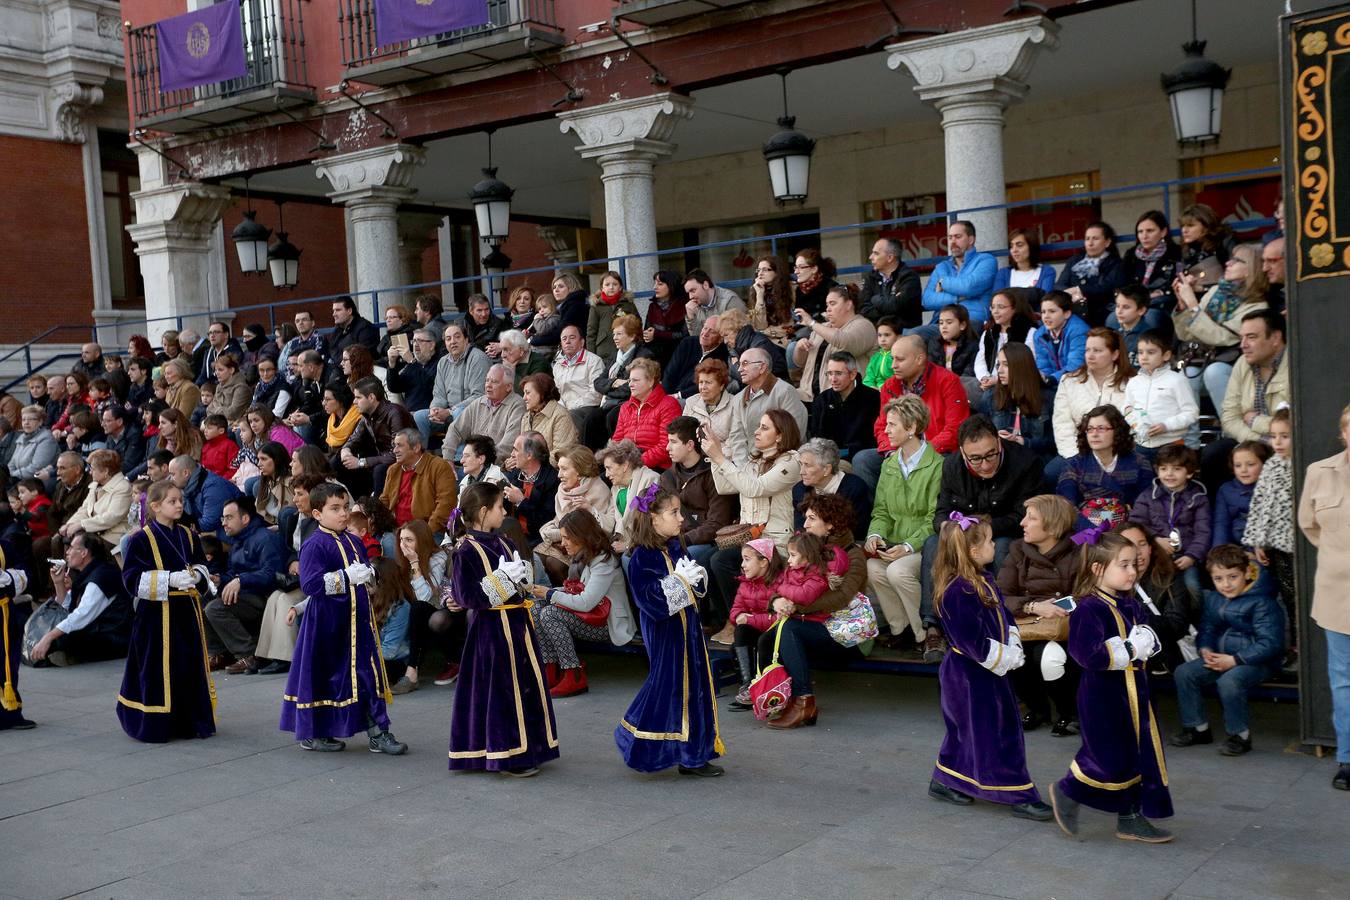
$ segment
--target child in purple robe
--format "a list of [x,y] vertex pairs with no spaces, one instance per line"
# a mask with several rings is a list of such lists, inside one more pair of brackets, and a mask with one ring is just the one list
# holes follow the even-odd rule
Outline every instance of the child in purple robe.
[[1053,811],[1043,803],[1028,772],[1018,702],[1008,673],[1024,663],[1025,657],[1018,630],[1005,612],[1003,598],[985,568],[994,561],[995,549],[990,521],[953,512],[939,531],[939,544],[933,568],[935,609],[952,648],[940,664],[941,708],[947,731],[927,790],[930,797],[964,807],[976,798],[1010,806],[1013,817],[1049,822]]
[[450,581],[454,604],[470,613],[452,714],[448,769],[497,771],[517,778],[537,775],[541,764],[559,758],[557,731],[528,598],[530,570],[514,546],[497,532],[506,518],[502,486],[486,481],[470,485],[461,496],[458,509],[450,516],[449,537],[455,542]]
[[32,729],[36,724],[24,717],[22,700],[17,687],[20,667],[24,628],[29,612],[29,604],[16,605],[13,600],[27,589],[28,581],[27,572],[19,567],[14,548],[6,541],[0,539],[0,642],[4,655],[0,662],[0,731],[11,729],[18,730]]
[[380,648],[380,638],[371,615],[368,587],[375,577],[360,538],[346,530],[350,519],[350,497],[345,486],[329,481],[310,491],[311,514],[320,526],[302,543],[299,558],[299,586],[307,598],[295,607],[304,611],[283,697],[280,730],[294,732],[303,750],[335,752],[346,748],[342,739],[366,730],[370,752],[401,756],[409,748],[390,733],[387,703],[392,700]]
[[1069,837],[1077,835],[1079,805],[1117,814],[1116,836],[1123,840],[1157,843],[1172,841],[1173,834],[1150,823],[1149,818],[1167,818],[1173,814],[1160,733],[1151,703],[1146,661],[1160,650],[1159,638],[1149,625],[1150,615],[1134,591],[1137,578],[1137,547],[1120,533],[1108,533],[1085,545],[1075,596],[1078,605],[1071,615],[1067,653],[1083,670],[1078,693],[1082,746],[1072,763],[1068,774],[1051,788],[1056,822]]

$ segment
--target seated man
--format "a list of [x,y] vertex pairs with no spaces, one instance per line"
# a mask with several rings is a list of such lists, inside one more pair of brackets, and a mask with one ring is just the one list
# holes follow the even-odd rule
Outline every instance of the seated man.
[[666,393],[682,401],[697,393],[697,379],[695,370],[698,364],[707,359],[718,359],[725,363],[729,362],[729,352],[719,329],[720,317],[712,316],[706,319],[698,334],[685,337],[678,343],[665,371],[662,383]]
[[217,595],[203,608],[211,670],[223,668],[231,675],[259,669],[254,654],[263,613],[286,559],[281,536],[268,528],[262,517],[258,515],[252,498],[239,496],[229,500],[222,510],[222,524],[230,543],[228,564],[222,576],[213,576],[218,588]]
[[741,354],[738,361],[739,376],[744,387],[731,401],[740,405],[745,429],[745,446],[754,447],[754,433],[765,411],[776,408],[783,409],[792,417],[801,431],[805,431],[807,424],[807,409],[790,382],[773,375],[769,353],[755,346]]
[[396,465],[389,466],[381,488],[381,503],[394,514],[395,522],[400,527],[413,519],[426,520],[433,534],[439,534],[445,530],[448,519],[456,506],[458,494],[455,470],[449,462],[425,451],[420,432],[415,428],[405,428],[394,435],[392,454]]
[[413,417],[424,438],[424,445],[431,446],[431,435],[444,432],[452,420],[458,417],[475,396],[480,395],[491,360],[485,353],[469,343],[464,324],[457,321],[446,326],[443,337],[446,353],[437,364],[430,407],[416,412]]
[[549,462],[549,447],[539,432],[525,432],[517,437],[506,473],[510,483],[505,489],[505,497],[514,507],[514,513],[523,531],[530,550],[541,541],[540,529],[555,517],[555,497],[560,485],[557,471]]
[[679,416],[667,426],[668,441],[667,448],[672,466],[661,474],[659,482],[662,488],[680,498],[683,527],[680,537],[692,558],[704,566],[716,549],[714,541],[718,530],[735,522],[737,506],[736,494],[720,494],[715,488],[709,462],[703,452],[698,435],[700,421],[690,416]]
[[184,505],[183,524],[195,524],[202,535],[213,534],[221,528],[224,509],[227,502],[242,496],[242,492],[231,482],[206,469],[190,456],[182,455],[173,458],[169,465],[169,476],[174,485],[182,492]]
[[70,613],[38,641],[30,654],[34,661],[45,661],[55,666],[120,658],[126,655],[131,632],[133,603],[122,581],[120,571],[103,541],[78,530],[66,543],[64,566],[52,568],[52,580],[56,589],[55,600]]
[[338,474],[339,478],[357,496],[364,496],[385,483],[386,471],[394,461],[393,445],[395,433],[414,425],[413,418],[404,407],[386,400],[383,384],[375,377],[369,376],[357,382],[353,391],[355,404],[363,418],[340,450],[338,457],[342,470]]
[[1241,357],[1234,364],[1220,411],[1220,417],[1224,436],[1206,445],[1202,460],[1203,481],[1210,491],[1215,491],[1228,477],[1227,459],[1238,442],[1248,440],[1270,441],[1271,418],[1276,410],[1290,402],[1290,375],[1284,359],[1286,347],[1285,317],[1267,308],[1245,314],[1239,326]]
[[[80,454],[73,451],[65,451],[57,455],[55,469],[56,483],[51,495],[52,504],[47,509],[48,535],[55,535],[77,515],[93,485],[93,481]],[[53,536],[36,538],[33,545],[33,555],[36,560],[50,557],[53,546]]]
[[520,330],[510,329],[502,332],[498,338],[501,350],[499,363],[506,368],[511,378],[513,393],[522,394],[522,382],[528,375],[539,373],[551,373],[551,359],[548,353],[533,353],[527,336]]
[[120,406],[112,406],[102,411],[101,422],[106,438],[106,448],[118,452],[121,462],[121,471],[125,475],[130,473],[143,463],[146,450],[141,428],[134,422],[132,413]]
[[500,356],[499,336],[506,328],[506,322],[492,315],[492,306],[487,297],[481,294],[472,294],[468,300],[468,315],[464,322],[468,339],[472,345],[486,353],[495,360]]
[[386,383],[389,391],[402,395],[404,407],[413,412],[425,410],[430,408],[437,366],[436,357],[436,348],[440,339],[432,328],[420,328],[412,333],[409,347],[401,351],[392,345],[388,351]]
[[873,425],[880,411],[880,392],[861,383],[855,358],[852,354],[842,351],[831,354],[826,364],[826,373],[830,387],[814,396],[809,408],[807,436],[829,438],[838,446],[840,458],[850,459],[862,451],[876,448],[876,437],[873,431]]
[[562,329],[560,340],[560,349],[553,362],[552,375],[563,405],[571,416],[579,434],[585,434],[585,424],[592,411],[601,406],[601,395],[595,387],[596,379],[605,374],[605,367],[602,359],[597,355],[586,351],[581,330],[575,326],[568,326]]
[[1206,685],[1216,685],[1223,710],[1227,739],[1219,751],[1224,756],[1240,756],[1253,749],[1249,730],[1248,695],[1252,689],[1278,671],[1285,649],[1284,611],[1276,594],[1274,580],[1248,559],[1246,552],[1238,545],[1224,544],[1211,549],[1205,562],[1216,589],[1204,592],[1204,612],[1195,645],[1201,657],[1181,664],[1174,676],[1183,730],[1169,740],[1174,748],[1212,743],[1202,691]]
[[521,427],[526,408],[522,397],[514,392],[511,374],[504,365],[496,364],[489,369],[485,379],[483,396],[472,401],[448,429],[442,448],[442,456],[448,460],[455,460],[459,446],[468,436],[485,435],[493,438],[499,456],[504,457],[510,453]]

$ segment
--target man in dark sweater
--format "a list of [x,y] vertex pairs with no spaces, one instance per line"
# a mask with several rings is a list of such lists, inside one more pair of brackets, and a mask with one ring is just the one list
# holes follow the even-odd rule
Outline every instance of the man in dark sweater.
[[841,458],[848,459],[863,449],[876,449],[876,440],[872,426],[878,415],[880,407],[880,392],[861,383],[855,358],[852,354],[841,351],[831,354],[826,364],[826,373],[830,387],[813,398],[808,413],[808,437],[826,437],[838,445]]
[[410,411],[427,410],[430,406],[436,372],[437,361],[436,348],[440,341],[434,329],[424,327],[413,331],[409,348],[405,351],[391,346],[387,359],[388,366],[386,381],[389,391],[402,394],[404,407]]
[[120,571],[105,545],[96,537],[79,530],[69,538],[65,551],[65,571],[52,570],[56,602],[69,610],[67,617],[41,637],[31,652],[33,660],[59,666],[125,657],[130,637],[133,613],[132,599],[123,584]]
[[[1000,439],[996,428],[988,418],[977,414],[963,421],[958,430],[958,452],[950,454],[944,461],[934,520],[934,530],[938,532],[954,511],[967,516],[984,516],[990,518],[996,550],[993,571],[998,572],[1013,540],[1022,536],[1021,525],[1026,500],[1040,493],[1044,462],[1021,444]],[[947,648],[933,607],[932,568],[937,548],[937,534],[925,541],[923,551],[921,615],[929,636],[925,644],[925,662],[939,662]]]
[[875,323],[881,318],[887,316],[896,318],[905,329],[917,327],[922,323],[922,289],[918,275],[901,261],[902,248],[899,241],[891,238],[880,238],[875,243],[868,257],[874,269],[866,275],[859,293],[857,306],[859,313]]
[[546,439],[538,431],[522,432],[516,439],[506,474],[510,483],[504,489],[505,497],[515,508],[515,514],[531,549],[540,542],[539,529],[554,517],[556,493],[559,487],[559,479],[556,469],[549,464],[549,449]]
[[[715,536],[719,529],[734,522],[737,516],[737,499],[735,495],[720,494],[715,487],[710,465],[702,451],[698,435],[701,423],[691,416],[678,416],[667,427],[667,449],[673,465],[660,476],[659,485],[680,498],[681,512],[684,518],[684,530],[680,536],[692,558],[705,567],[716,549]],[[709,578],[707,601],[710,607],[725,613],[730,607],[730,598],[715,596],[716,584]]]
[[706,320],[698,335],[685,337],[677,345],[668,364],[663,363],[665,373],[662,382],[666,393],[683,400],[697,393],[697,381],[696,368],[703,360],[716,359],[729,364],[729,352],[722,338],[719,328],[720,318],[714,315]]

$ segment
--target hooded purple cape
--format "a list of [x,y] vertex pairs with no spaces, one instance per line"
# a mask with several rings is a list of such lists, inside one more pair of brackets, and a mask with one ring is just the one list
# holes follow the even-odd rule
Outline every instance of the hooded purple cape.
[[513,597],[506,605],[493,607],[480,583],[504,556],[509,560],[515,551],[510,542],[496,533],[471,530],[457,545],[452,556],[452,589],[455,603],[468,611],[468,626],[453,706],[448,769],[497,771],[535,767],[559,757],[556,723],[540,660],[540,652],[530,612],[522,597]]
[[1134,624],[1148,624],[1149,614],[1134,595],[1116,597],[1102,592],[1078,598],[1078,606],[1071,616],[1067,653],[1083,667],[1078,700],[1082,746],[1059,785],[1064,795],[1084,805],[1107,812],[1128,812],[1137,809],[1150,818],[1167,818],[1173,814],[1160,733],[1150,700],[1149,679],[1143,665],[1133,660],[1126,670],[1109,670],[1110,656],[1104,642],[1113,637],[1124,639]]
[[200,593],[206,586],[204,577],[190,590],[168,589],[169,574],[206,564],[200,540],[193,530],[178,524],[169,529],[154,521],[133,534],[126,548],[122,573],[123,585],[137,601],[123,681],[117,700],[117,715],[127,735],[143,742],[163,743],[176,738],[209,737],[216,732],[215,713],[216,698],[208,667]]
[[379,636],[371,617],[367,587],[350,583],[343,572],[347,564],[368,562],[362,540],[349,533],[337,533],[321,526],[303,542],[300,552],[300,587],[309,601],[302,618],[283,700],[280,721],[281,730],[294,732],[298,740],[323,737],[344,738],[366,730],[372,721],[382,729],[390,728],[386,704],[392,700],[379,648]]
[[947,729],[931,779],[960,792],[994,803],[1013,804],[1041,800],[1028,771],[1018,704],[1010,678],[993,674],[979,663],[988,656],[989,640],[1007,644],[1009,631],[1002,597],[991,582],[996,603],[993,609],[983,604],[970,583],[958,578],[945,589],[937,613],[954,652],[946,654],[940,667],[941,711]]
[[631,554],[628,571],[630,590],[639,610],[641,630],[650,663],[649,675],[614,731],[616,743],[627,765],[640,772],[656,772],[679,764],[695,769],[726,752],[719,733],[715,702],[716,693],[696,604],[689,605],[670,615],[661,580],[673,571],[674,563],[686,555],[678,540],[671,540],[666,550],[637,546]]

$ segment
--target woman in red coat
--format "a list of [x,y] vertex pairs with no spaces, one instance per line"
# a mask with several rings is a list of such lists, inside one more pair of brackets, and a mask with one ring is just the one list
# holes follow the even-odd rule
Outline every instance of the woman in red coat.
[[621,405],[613,441],[631,439],[643,452],[643,464],[649,468],[659,470],[668,469],[671,463],[667,448],[667,426],[683,413],[678,401],[666,394],[660,383],[661,365],[654,360],[641,358],[630,364],[629,375],[630,398]]

